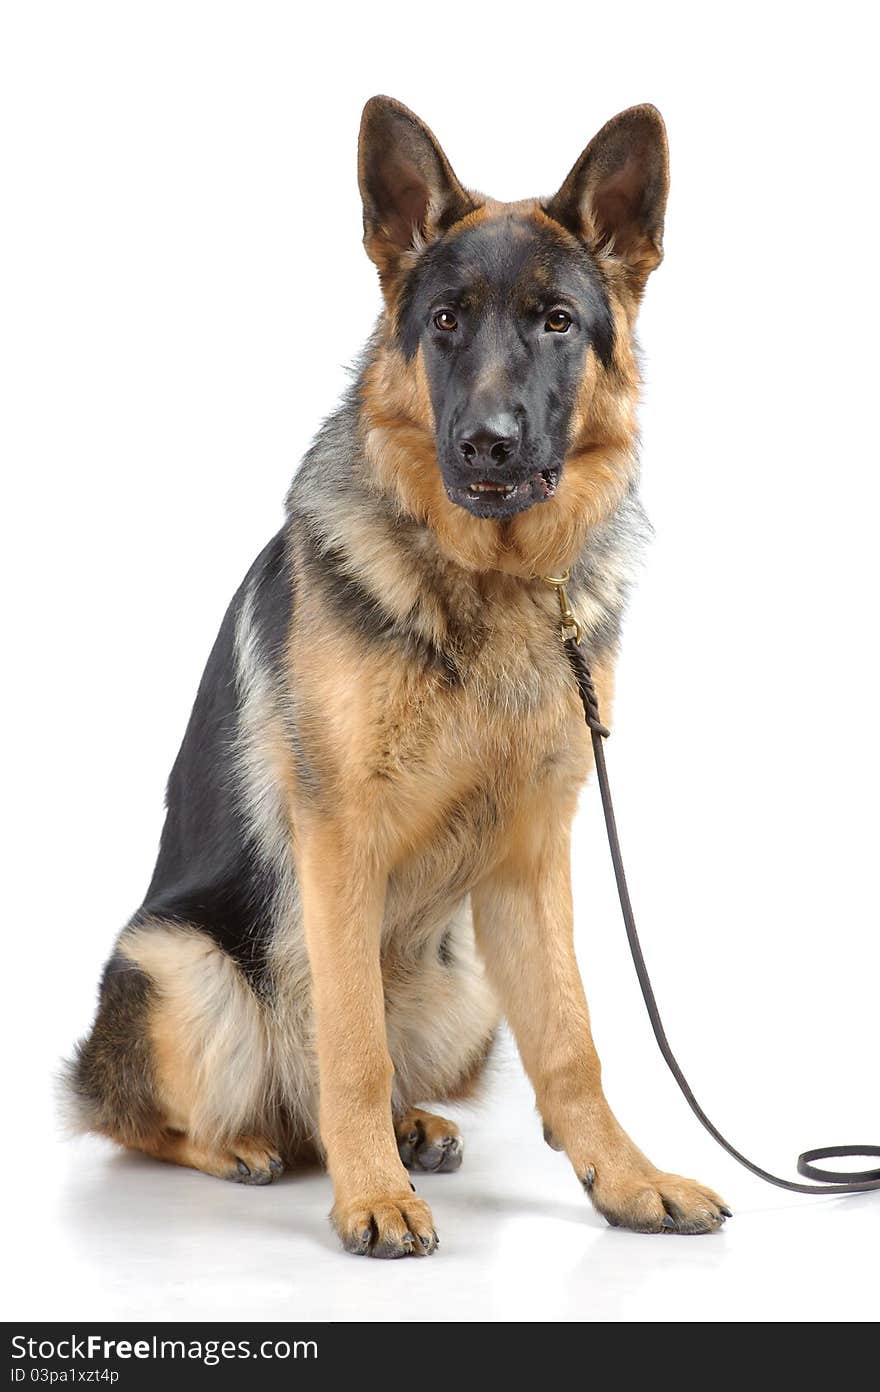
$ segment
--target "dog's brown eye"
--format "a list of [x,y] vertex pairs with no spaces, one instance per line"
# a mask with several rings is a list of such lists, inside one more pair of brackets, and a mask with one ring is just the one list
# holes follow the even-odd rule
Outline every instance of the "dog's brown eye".
[[439,329],[448,331],[455,330],[458,326],[458,322],[453,313],[447,310],[440,310],[434,317],[434,324]]
[[548,316],[545,323],[545,331],[556,333],[566,333],[572,324],[571,316],[563,309],[554,309]]

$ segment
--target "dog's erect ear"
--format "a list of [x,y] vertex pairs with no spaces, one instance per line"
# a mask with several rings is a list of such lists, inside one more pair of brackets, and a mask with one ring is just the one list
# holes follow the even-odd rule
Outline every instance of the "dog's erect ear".
[[364,109],[360,131],[358,157],[359,181],[364,213],[364,246],[384,277],[393,273],[402,255],[439,235],[477,205],[458,181],[446,157],[430,130],[406,107],[389,97],[377,96],[369,100]]
[[651,271],[658,265],[663,255],[662,236],[669,182],[668,151],[664,122],[657,109],[649,104],[630,108],[611,119],[587,146],[556,195],[543,205],[546,212],[599,252],[604,250],[627,266],[636,289],[641,289]]

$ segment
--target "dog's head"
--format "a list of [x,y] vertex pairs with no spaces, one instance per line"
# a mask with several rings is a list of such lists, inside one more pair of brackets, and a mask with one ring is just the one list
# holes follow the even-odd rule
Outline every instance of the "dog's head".
[[[409,433],[410,464],[403,463],[397,438],[396,483],[407,504],[449,533],[449,504],[497,527],[545,504],[572,537],[575,512],[583,512],[590,483],[608,491],[608,448],[625,449],[632,437],[636,376],[631,339],[634,316],[647,277],[661,259],[663,222],[668,184],[667,146],[662,118],[652,106],[634,107],[611,120],[586,148],[557,193],[550,199],[504,204],[464,190],[428,127],[401,104],[378,96],[365,107],[360,137],[359,172],[364,209],[365,247],[378,268],[388,310],[388,335],[383,362],[372,379],[372,418],[388,446],[390,420]],[[430,438],[432,451],[417,448],[419,432]],[[554,532],[548,517],[538,530]]]

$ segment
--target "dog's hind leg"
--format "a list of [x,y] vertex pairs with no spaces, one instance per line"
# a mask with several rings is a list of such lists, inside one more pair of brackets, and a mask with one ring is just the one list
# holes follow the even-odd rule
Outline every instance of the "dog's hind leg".
[[429,1172],[448,1173],[456,1171],[462,1163],[464,1145],[459,1128],[454,1122],[419,1108],[410,1108],[403,1116],[395,1120],[395,1129],[400,1157],[407,1168]]
[[81,1125],[154,1157],[241,1183],[267,1184],[283,1170],[271,1107],[266,1026],[261,1004],[233,960],[199,929],[149,920],[126,929],[105,973],[97,1018],[89,1038],[80,1046],[71,1077]]
[[263,1185],[271,1183],[284,1170],[284,1163],[271,1142],[249,1137],[236,1138],[228,1147],[199,1145],[186,1134],[173,1131],[163,1131],[139,1147],[156,1159],[197,1169],[205,1173],[234,1182],[250,1185]]
[[417,1100],[432,1100],[439,1104],[472,1099],[479,1094],[498,1023],[498,1006],[476,954],[469,905],[465,901],[438,918],[438,926],[420,954],[395,970],[394,959],[388,954],[383,967],[387,1030],[395,1070],[393,1108],[398,1151],[407,1169],[449,1173],[460,1169],[465,1146],[456,1123],[412,1104]]

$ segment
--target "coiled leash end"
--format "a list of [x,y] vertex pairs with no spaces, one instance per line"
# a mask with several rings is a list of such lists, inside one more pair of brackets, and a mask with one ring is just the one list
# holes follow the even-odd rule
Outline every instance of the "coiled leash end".
[[582,633],[572,611],[567,592],[569,571],[560,575],[539,577],[555,589],[559,604],[561,639],[576,681],[591,739],[610,852],[626,934],[638,980],[654,1035],[661,1053],[687,1102],[701,1124],[723,1149],[749,1171],[766,1182],[790,1191],[810,1194],[845,1195],[880,1189],[880,1168],[851,1171],[826,1170],[815,1165],[813,1161],[857,1157],[880,1157],[880,1145],[846,1145],[816,1148],[802,1153],[797,1160],[797,1172],[814,1183],[804,1184],[775,1176],[754,1163],[742,1154],[721,1134],[700,1106],[669,1044],[661,1018],[641,947],[627,884],[611,795],[603,742],[611,733],[602,722],[595,688],[585,653],[581,643]]

